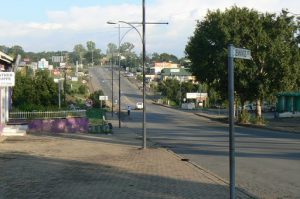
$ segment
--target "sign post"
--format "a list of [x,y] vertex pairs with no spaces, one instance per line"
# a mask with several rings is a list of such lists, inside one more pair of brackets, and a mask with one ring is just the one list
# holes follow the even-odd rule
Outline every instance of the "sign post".
[[251,59],[251,51],[246,49],[239,48],[235,48],[232,44],[228,44],[228,85],[229,107],[229,152],[230,180],[230,199],[235,199],[235,144],[234,125],[234,58],[249,59]]
[[232,44],[229,44],[228,49],[228,81],[229,111],[229,153],[230,179],[230,199],[234,199],[235,197],[235,152],[234,131],[234,60],[233,62],[234,56],[234,48]]

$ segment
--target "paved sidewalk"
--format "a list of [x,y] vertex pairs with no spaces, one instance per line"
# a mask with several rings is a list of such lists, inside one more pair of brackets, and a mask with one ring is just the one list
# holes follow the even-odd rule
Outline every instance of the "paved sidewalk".
[[[30,135],[23,137],[10,137],[0,144],[0,194],[0,199],[21,198],[92,198],[115,199],[140,199],[144,198],[181,199],[206,198],[210,199],[229,198],[229,188],[227,183],[205,170],[190,163],[173,153],[165,149],[152,147],[151,144],[148,149],[140,149],[141,138],[127,128],[116,128],[118,121],[113,119],[114,134],[110,135],[79,134],[39,135]],[[237,198],[250,198],[252,197],[237,190]]]

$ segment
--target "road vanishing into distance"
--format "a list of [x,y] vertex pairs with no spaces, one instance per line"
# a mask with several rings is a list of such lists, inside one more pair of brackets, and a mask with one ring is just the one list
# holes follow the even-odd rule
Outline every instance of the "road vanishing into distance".
[[[242,127],[235,127],[236,153],[236,183],[238,187],[259,198],[300,198],[300,134]],[[228,181],[229,181],[229,155],[228,148],[229,143],[228,132],[228,125],[195,115],[194,113],[170,108],[153,104],[150,100],[147,100],[146,106],[147,134],[147,138],[158,146],[165,147],[171,150],[203,168]],[[142,100],[142,93],[138,88],[140,83],[131,83],[136,81],[129,81],[128,78],[121,75],[121,93],[122,110],[126,109],[128,104],[135,108],[135,103]],[[90,69],[94,89],[102,89],[107,96],[111,99],[111,68],[107,67],[95,67]],[[129,119],[127,115],[122,122],[122,128],[131,128],[133,132],[142,135],[142,110],[133,110]],[[118,71],[114,71],[114,98],[118,99]]]

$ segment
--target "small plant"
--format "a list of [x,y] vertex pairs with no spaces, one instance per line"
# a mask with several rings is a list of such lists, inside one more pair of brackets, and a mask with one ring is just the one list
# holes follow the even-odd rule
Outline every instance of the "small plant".
[[266,122],[265,121],[263,117],[255,117],[254,119],[253,117],[252,123],[258,125],[265,125]]
[[239,123],[245,124],[249,124],[251,119],[251,116],[247,110],[242,110],[242,111],[239,118]]

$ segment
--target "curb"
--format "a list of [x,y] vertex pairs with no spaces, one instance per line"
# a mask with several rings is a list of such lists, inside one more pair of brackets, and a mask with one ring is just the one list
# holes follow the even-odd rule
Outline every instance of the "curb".
[[[211,180],[216,182],[220,184],[222,183],[228,186],[231,184],[225,179],[217,175],[211,171],[198,165],[198,164],[188,159],[187,159],[168,148],[158,147],[162,149],[163,149],[172,155],[177,157],[178,158],[182,161],[184,161],[198,169],[202,172],[203,172],[203,175]],[[249,198],[253,199],[257,199],[259,198],[255,196],[242,188],[238,187],[235,187],[236,190],[240,192],[240,194],[237,193],[237,197],[238,198],[240,198],[241,196],[238,197],[238,195],[241,195],[241,194],[245,195]]]
[[[281,129],[276,128],[267,126],[251,124],[241,124],[235,123],[235,125],[242,127],[254,128],[259,129],[271,130],[276,131],[287,133],[289,133],[300,134],[300,131],[287,130]],[[193,113],[198,116],[207,118],[212,120],[217,121],[221,123],[227,124],[228,123],[220,120],[219,119],[221,118],[216,118],[206,115],[204,115],[200,113]]]
[[7,137],[6,136],[0,135],[0,143],[1,143],[5,141]]
[[[253,128],[260,129],[271,130],[280,132],[285,133],[287,133],[300,134],[300,131],[288,130],[284,129],[280,129],[268,126],[257,125],[253,124],[241,124],[235,123],[235,125],[243,127]],[[225,117],[214,117],[207,114],[197,113],[192,113],[194,114],[201,117],[205,117],[205,118],[225,124],[227,124],[227,122],[225,122],[219,119],[227,118]],[[175,109],[176,110],[181,110],[178,108],[170,107],[170,106],[153,102],[153,104],[166,107],[167,108]]]

